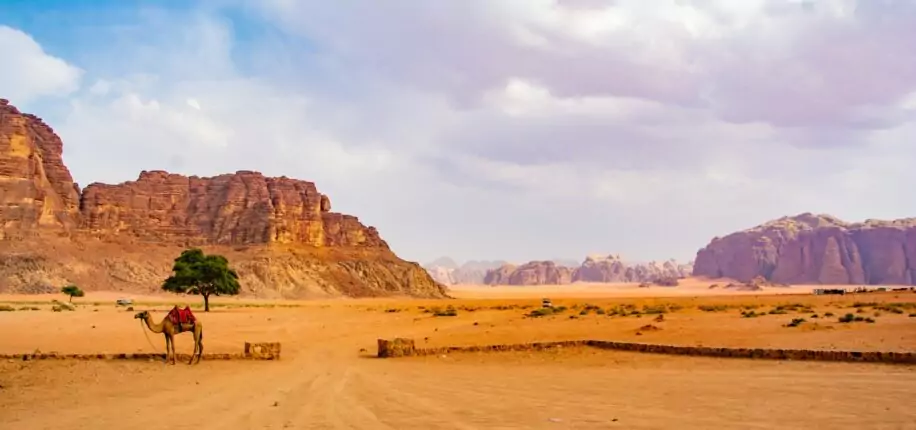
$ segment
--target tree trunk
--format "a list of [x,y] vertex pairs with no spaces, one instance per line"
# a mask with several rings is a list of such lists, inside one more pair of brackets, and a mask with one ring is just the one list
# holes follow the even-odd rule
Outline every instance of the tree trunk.
[[203,297],[204,297],[205,311],[205,312],[209,312],[209,294],[204,294]]
[[69,298],[68,302],[72,303],[72,297],[74,296],[70,295],[69,294]]

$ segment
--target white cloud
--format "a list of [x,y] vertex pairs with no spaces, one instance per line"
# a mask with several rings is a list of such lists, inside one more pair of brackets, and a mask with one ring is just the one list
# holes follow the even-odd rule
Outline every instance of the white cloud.
[[[530,0],[439,2],[278,1],[254,3],[282,37],[240,41],[224,19],[198,11],[187,16],[153,15],[145,24],[118,30],[118,44],[97,52],[98,61],[84,62],[94,86],[71,96],[72,110],[53,126],[64,136],[66,161],[80,182],[133,180],[140,170],[163,169],[189,174],[209,175],[244,169],[311,180],[332,197],[335,210],[353,213],[378,228],[400,254],[422,260],[445,254],[460,258],[579,258],[588,250],[619,253],[635,259],[688,258],[710,238],[790,213],[826,212],[850,219],[902,217],[916,212],[916,203],[902,197],[899,185],[916,179],[910,167],[916,155],[912,94],[916,94],[916,56],[901,40],[916,39],[916,7],[845,1],[830,2],[690,0],[663,3],[632,0]],[[150,33],[164,35],[151,43]]]
[[42,96],[64,96],[76,90],[79,86],[82,71],[59,58],[47,54],[33,38],[19,30],[0,24],[0,48],[4,64],[0,68],[0,95],[24,105]]

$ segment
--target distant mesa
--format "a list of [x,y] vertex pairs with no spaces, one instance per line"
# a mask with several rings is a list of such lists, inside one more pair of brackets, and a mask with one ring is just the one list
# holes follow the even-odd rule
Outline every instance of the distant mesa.
[[833,216],[805,213],[794,216],[780,218],[746,230],[715,239],[697,253],[693,275],[714,278],[729,278],[748,283],[758,277],[777,284],[867,284],[915,285],[916,281],[916,217],[887,221],[873,220],[857,223],[847,223]]
[[549,285],[568,284],[578,282],[608,283],[627,282],[658,282],[670,283],[670,279],[678,279],[689,275],[692,269],[691,264],[680,264],[673,260],[662,262],[638,263],[626,263],[617,255],[593,255],[588,257],[580,264],[573,261],[560,259],[528,262],[520,265],[516,265],[504,262],[489,262],[489,267],[482,271],[482,267],[477,268],[474,277],[460,283],[456,275],[461,269],[449,270],[442,266],[427,264],[426,269],[439,281],[448,284],[526,285]]
[[53,130],[38,117],[20,112],[6,100],[0,100],[0,259],[0,292],[23,292],[46,291],[50,286],[72,281],[89,291],[102,289],[145,292],[154,291],[170,270],[172,259],[186,246],[210,247],[226,254],[238,269],[246,293],[268,297],[365,296],[400,294],[427,297],[445,297],[446,288],[432,279],[418,264],[398,259],[374,227],[363,225],[355,216],[332,212],[329,196],[319,193],[314,183],[282,177],[272,178],[250,170],[210,177],[184,176],[159,170],[141,171],[136,180],[114,185],[94,183],[80,190],[62,159],[63,143]]

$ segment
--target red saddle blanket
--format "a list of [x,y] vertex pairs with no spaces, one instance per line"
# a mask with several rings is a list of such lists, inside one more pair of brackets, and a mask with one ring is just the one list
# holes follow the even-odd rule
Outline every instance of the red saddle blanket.
[[176,305],[167,315],[172,324],[179,325],[189,324],[192,325],[194,324],[196,319],[193,314],[190,308],[187,306],[183,309],[179,309]]

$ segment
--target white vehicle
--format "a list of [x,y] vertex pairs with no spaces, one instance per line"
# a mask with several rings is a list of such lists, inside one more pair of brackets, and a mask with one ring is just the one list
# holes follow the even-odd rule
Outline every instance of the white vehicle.
[[116,304],[119,306],[128,306],[133,304],[132,299],[126,298],[121,298],[117,299]]
[[549,308],[553,307],[552,302],[549,298],[545,298],[543,299],[542,300],[542,308]]

